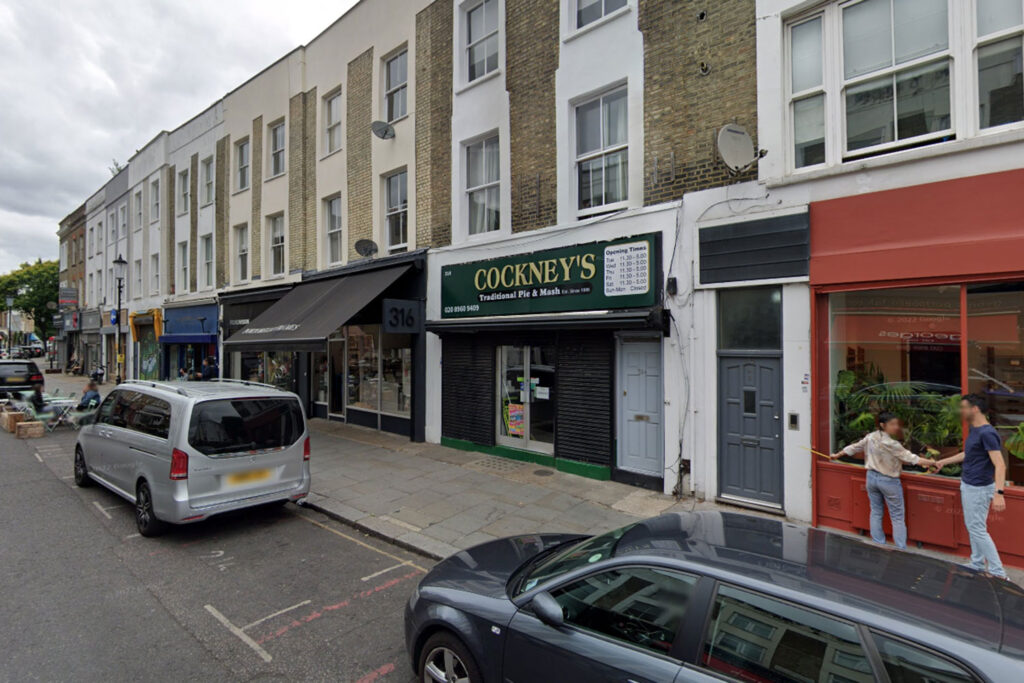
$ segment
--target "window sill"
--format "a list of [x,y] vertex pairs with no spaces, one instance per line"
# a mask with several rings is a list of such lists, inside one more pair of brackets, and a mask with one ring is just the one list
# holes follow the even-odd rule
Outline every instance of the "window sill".
[[402,116],[390,121],[388,121],[389,125],[393,126],[409,118],[411,114],[408,112]]
[[629,199],[585,209],[578,209],[576,212],[577,218],[581,220],[610,213],[621,211],[630,208]]
[[339,147],[338,149],[328,152],[324,154],[320,157],[319,161],[323,161],[329,158],[337,155],[343,151],[344,147]]
[[263,279],[263,281],[267,282],[285,279],[286,275],[283,273],[279,274],[274,274],[270,275]]
[[282,172],[274,175],[267,176],[263,181],[264,184],[268,183],[274,180],[284,177],[287,173],[287,170]]
[[204,208],[208,207],[214,204],[213,200],[202,204],[200,206],[201,209]]
[[785,176],[761,179],[761,182],[768,188],[781,187],[793,184],[838,176],[879,168],[891,167],[923,160],[984,149],[1009,143],[1024,141],[1024,125],[1019,125],[1014,128],[982,133],[966,138],[898,151],[858,160],[853,160],[833,166],[816,166],[812,168],[788,171]]
[[562,43],[568,43],[604,25],[612,22],[616,19],[632,11],[632,5],[628,3],[625,6],[608,14],[597,20],[581,28],[574,29],[573,31],[562,38]]
[[248,187],[233,190],[231,196],[235,196],[241,194],[250,190],[252,186],[246,186]]
[[187,211],[179,212],[175,215],[180,218],[180,217],[187,216],[189,213],[189,211],[185,210]]
[[454,92],[455,95],[459,95],[472,89],[477,86],[495,79],[502,75],[503,69],[499,67],[488,73],[473,80],[462,83]]

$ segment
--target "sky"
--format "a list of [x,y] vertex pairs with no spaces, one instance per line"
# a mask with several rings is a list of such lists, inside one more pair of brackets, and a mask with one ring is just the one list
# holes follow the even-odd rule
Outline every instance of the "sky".
[[161,130],[172,130],[293,48],[309,41],[347,10],[355,0],[179,0],[0,0],[0,117],[0,274],[16,269],[22,262],[58,258],[57,223],[81,204],[110,178],[113,159],[123,164]]

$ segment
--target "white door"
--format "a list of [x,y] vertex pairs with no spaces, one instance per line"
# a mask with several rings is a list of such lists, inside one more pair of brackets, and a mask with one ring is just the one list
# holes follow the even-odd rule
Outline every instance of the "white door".
[[663,399],[661,344],[658,340],[624,340],[620,343],[618,356],[619,380],[619,417],[617,467],[631,472],[662,478],[664,474]]

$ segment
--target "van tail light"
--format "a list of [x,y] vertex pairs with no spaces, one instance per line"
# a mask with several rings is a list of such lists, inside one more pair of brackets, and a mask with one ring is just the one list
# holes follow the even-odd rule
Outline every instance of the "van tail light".
[[178,449],[174,449],[172,453],[172,458],[171,462],[170,475],[170,480],[184,480],[188,478],[188,454]]
[[310,443],[310,438],[307,436],[304,442],[303,455],[303,461],[310,461],[311,450]]

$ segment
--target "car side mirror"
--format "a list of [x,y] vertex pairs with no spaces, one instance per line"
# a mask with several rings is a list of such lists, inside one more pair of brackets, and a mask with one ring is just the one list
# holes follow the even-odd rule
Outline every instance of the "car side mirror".
[[547,591],[543,591],[535,595],[531,603],[534,612],[541,622],[547,625],[556,628],[561,628],[564,624],[564,614],[561,606]]

